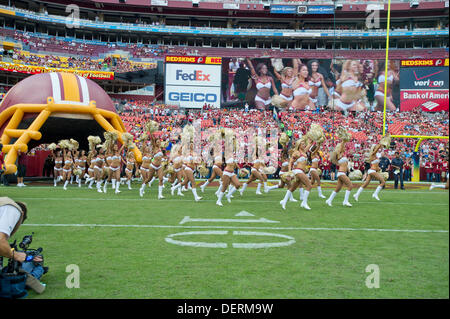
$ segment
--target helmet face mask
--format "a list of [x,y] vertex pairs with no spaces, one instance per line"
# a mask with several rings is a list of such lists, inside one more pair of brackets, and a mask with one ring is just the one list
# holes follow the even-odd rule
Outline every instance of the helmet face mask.
[[[0,130],[1,138],[0,142],[4,144],[3,152],[7,153],[5,160],[5,174],[14,173],[17,169],[15,165],[18,150],[26,153],[28,149],[43,143],[48,143],[67,138],[74,138],[80,142],[80,147],[85,147],[89,135],[99,135],[105,131],[118,133],[119,142],[123,143],[121,135],[126,132],[124,125],[115,110],[114,104],[108,95],[99,85],[92,81],[71,73],[44,73],[28,77],[16,84],[6,95],[0,105]],[[136,159],[141,160],[140,152],[136,148]]]

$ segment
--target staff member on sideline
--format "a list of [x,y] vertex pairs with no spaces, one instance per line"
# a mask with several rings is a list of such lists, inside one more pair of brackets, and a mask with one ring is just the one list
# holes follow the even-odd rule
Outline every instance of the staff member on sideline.
[[[8,240],[18,229],[22,223],[26,220],[27,216],[27,207],[24,203],[15,201],[7,197],[0,197],[0,256],[8,258],[12,258],[19,262],[24,262],[26,258],[26,254],[23,252],[16,252],[12,250],[8,242]],[[33,260],[37,262],[41,262],[43,258],[39,257],[35,257]]]
[[397,152],[395,152],[395,157],[396,158],[392,159],[391,165],[393,170],[394,178],[394,188],[397,189],[399,180],[400,178],[400,186],[402,190],[404,190],[403,177],[403,167],[404,163],[402,159],[400,158],[400,154],[397,150]]

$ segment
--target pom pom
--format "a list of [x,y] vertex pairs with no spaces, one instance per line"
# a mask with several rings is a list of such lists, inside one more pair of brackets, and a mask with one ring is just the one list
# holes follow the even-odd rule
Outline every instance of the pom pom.
[[239,170],[239,176],[240,178],[244,178],[249,175],[249,173],[248,169],[243,168]]
[[65,139],[66,140],[60,140],[58,144],[61,147],[59,148],[66,149],[70,149],[72,146],[69,140]]
[[295,179],[295,174],[291,171],[287,172],[285,172],[281,174],[280,175],[281,180],[285,183],[287,184],[291,182],[291,181]]
[[72,147],[71,149],[73,150],[77,150],[79,148],[79,144],[76,140],[72,139],[70,139],[70,143]]
[[270,167],[264,167],[262,170],[263,173],[267,175],[271,175],[275,173],[276,172],[276,168],[272,166],[268,166]]
[[391,143],[391,136],[392,135],[388,134],[386,135],[379,140],[381,141],[378,143],[386,148],[389,148]]
[[385,181],[387,181],[389,178],[389,173],[387,172],[382,172],[379,174],[381,174]]
[[279,139],[279,143],[283,146],[286,146],[289,142],[290,138],[288,137],[286,133],[282,133]]
[[77,168],[73,170],[73,174],[76,176],[80,176],[82,172],[81,169]]
[[50,143],[52,144],[48,145],[48,149],[51,150],[53,150],[54,151],[58,146],[54,143]]
[[325,137],[324,132],[322,126],[321,126],[317,124],[312,124],[309,130],[306,135],[308,138],[317,143],[322,143],[324,140],[325,142]]
[[362,180],[363,175],[361,171],[359,170],[355,170],[349,173],[349,179],[352,180]]
[[281,58],[271,58],[271,61],[272,65],[277,72],[281,72],[284,68],[284,66]]
[[132,134],[128,133],[123,133],[122,135],[122,139],[124,144],[127,149],[134,149],[136,146],[132,139],[134,139]]
[[338,138],[345,142],[347,142],[351,140],[352,139],[352,135],[345,129],[343,127],[339,127],[337,131],[337,134]]
[[204,177],[208,176],[209,172],[209,169],[204,165],[206,164],[201,164],[203,165],[198,166],[197,171],[199,172],[200,176]]
[[286,100],[279,95],[273,95],[271,101],[272,105],[280,108],[284,108],[288,107],[290,101]]

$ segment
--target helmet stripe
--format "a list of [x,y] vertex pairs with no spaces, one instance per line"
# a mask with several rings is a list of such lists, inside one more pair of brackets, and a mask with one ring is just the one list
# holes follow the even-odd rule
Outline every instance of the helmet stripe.
[[64,91],[64,99],[65,101],[69,101],[80,102],[80,94],[77,79],[75,75],[70,73],[60,73],[62,78]]
[[52,87],[52,93],[55,103],[59,103],[61,100],[61,90],[58,73],[49,73],[51,79]]
[[90,101],[90,98],[88,86],[85,78],[80,76],[77,76],[80,84],[82,99],[83,104],[88,105]]

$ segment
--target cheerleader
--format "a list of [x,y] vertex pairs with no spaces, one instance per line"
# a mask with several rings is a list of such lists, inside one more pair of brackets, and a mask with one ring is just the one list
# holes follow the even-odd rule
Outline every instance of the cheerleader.
[[302,183],[305,187],[305,189],[302,198],[301,207],[309,210],[311,209],[308,205],[307,201],[312,187],[309,179],[305,173],[307,165],[307,150],[310,150],[311,144],[307,142],[305,138],[298,141],[296,147],[295,147],[289,162],[289,171],[293,172],[296,178],[295,182],[291,186],[287,191],[285,197],[280,203],[284,211],[287,202],[290,198],[298,186]]
[[103,167],[105,163],[105,151],[102,146],[99,150],[97,155],[94,160],[95,163],[94,168],[94,175],[96,183],[97,192],[102,193],[101,185],[103,181]]
[[[112,161],[113,150],[108,147],[106,150],[105,155],[105,164],[103,168],[104,173],[106,176],[103,187],[103,192],[106,193],[107,193],[107,188],[108,182],[111,182],[112,178],[112,172],[110,168]],[[115,186],[116,185],[113,185],[113,190]]]
[[174,154],[173,163],[174,175],[175,179],[173,182],[171,189],[171,193],[172,197],[174,195],[174,191],[177,190],[177,195],[181,196],[185,196],[182,192],[180,187],[183,179],[184,177],[184,169],[183,158],[181,155],[182,150],[181,147],[177,146],[173,149]]
[[131,183],[133,175],[133,170],[135,166],[136,161],[135,160],[134,152],[128,149],[126,157],[126,163],[124,160],[123,162],[126,167],[125,166],[126,183],[128,187],[129,190],[132,190],[131,185]]
[[312,90],[308,83],[308,75],[309,73],[307,65],[301,64],[299,67],[299,71],[296,79],[293,84],[293,96],[292,107],[296,110],[315,110],[315,106],[313,101],[311,100],[310,95],[312,92]]
[[88,188],[92,190],[92,186],[95,181],[95,170],[97,151],[94,149],[88,153],[87,161],[88,165],[88,177],[87,177],[85,182],[86,184],[89,183]]
[[257,187],[256,194],[258,195],[262,195],[261,190],[261,183],[264,183],[265,192],[267,193],[267,177],[262,171],[263,166],[264,168],[264,164],[263,160],[257,159],[253,162],[253,166],[251,169],[251,173],[249,178],[247,182],[243,184],[241,189],[239,191],[241,196],[242,196],[245,190],[250,183],[254,181],[259,180],[260,182]]
[[378,87],[374,95],[375,99],[377,102],[377,111],[384,111],[385,87],[385,82],[387,81],[386,89],[387,87],[386,96],[386,108],[388,112],[392,112],[396,111],[396,107],[393,101],[392,90],[394,82],[398,82],[399,80],[398,72],[396,70],[395,61],[390,60],[388,64],[388,75],[386,78],[385,71],[385,62],[381,63],[379,68],[378,83]]
[[336,195],[341,190],[343,186],[347,187],[344,200],[343,205],[348,207],[352,207],[348,200],[349,200],[350,193],[352,189],[352,183],[347,175],[348,169],[348,158],[344,156],[345,149],[345,145],[348,141],[343,141],[337,145],[335,151],[331,155],[331,161],[336,164],[338,168],[337,179],[337,184],[335,190],[331,193],[330,197],[326,200],[326,204],[332,208],[332,202]]
[[272,102],[270,94],[272,89],[275,95],[279,95],[277,90],[273,79],[268,73],[268,68],[266,64],[260,62],[256,67],[256,71],[253,65],[249,58],[247,58],[247,64],[250,68],[251,74],[256,86],[257,91],[256,95],[254,99],[255,107],[261,110],[265,110]]
[[241,185],[235,173],[235,169],[238,168],[237,161],[232,158],[226,159],[226,165],[222,177],[222,186],[217,196],[218,198],[216,205],[223,206],[221,201],[229,185],[231,184],[231,187],[227,195],[227,199],[231,204],[231,197],[235,191],[239,189]]
[[78,159],[78,168],[81,172],[80,175],[77,176],[78,187],[81,187],[81,176],[85,177],[86,166],[87,162],[87,158],[85,150],[81,150],[79,153],[80,155]]
[[319,101],[318,97],[319,95],[319,89],[322,87],[325,93],[328,97],[328,99],[331,99],[332,97],[327,88],[324,77],[321,73],[318,72],[319,68],[319,63],[317,60],[313,60],[308,62],[308,68],[310,76],[308,83],[312,90],[311,95],[310,94],[311,99],[317,106],[318,102],[321,107],[322,106],[326,105],[326,103],[319,103],[324,101]]
[[[220,182],[220,184],[219,189],[220,189],[222,182],[222,177],[223,173],[221,168],[222,166],[222,157],[220,156],[216,156],[214,159],[214,163],[212,168],[212,172],[210,178],[203,183],[200,187],[200,188],[203,194],[204,192],[204,191],[207,185],[209,185],[218,175]],[[218,189],[217,193],[219,191]]]
[[321,186],[320,176],[318,172],[319,167],[319,163],[321,159],[319,152],[320,148],[320,144],[312,151],[311,156],[311,166],[309,170],[309,172],[311,179],[311,183],[313,186],[316,182],[317,184],[317,188],[319,197],[322,198],[327,198],[323,195],[322,191]]
[[142,158],[142,162],[140,166],[140,171],[142,180],[142,184],[140,189],[139,192],[140,198],[141,196],[142,198],[145,193],[145,189],[146,185],[150,180],[149,175],[150,177],[150,166],[152,159],[150,148],[147,144],[146,146],[146,141],[144,140],[142,145],[141,152],[143,156]]
[[149,169],[149,175],[148,180],[152,180],[154,176],[158,177],[159,181],[158,192],[158,199],[162,199],[166,198],[162,195],[163,188],[164,174],[164,170],[162,166],[162,161],[165,156],[164,151],[161,147],[161,140],[154,138],[152,138],[153,150],[153,157],[150,164]]
[[[269,186],[267,188],[267,192],[270,192],[271,190],[278,189],[283,189],[286,185],[289,189],[291,181],[289,178],[284,178],[283,175],[289,172],[289,159],[287,151],[287,149],[283,149],[281,156],[281,166],[279,174],[281,178],[280,179],[279,183],[277,185]],[[297,202],[297,201],[293,196],[288,199],[293,202]]]
[[63,158],[61,154],[61,150],[57,150],[54,155],[55,159],[54,174],[54,187],[56,187],[59,180],[60,181],[63,177]]
[[[372,197],[379,201],[380,200],[378,196],[379,192],[384,188],[385,184],[385,180],[383,176],[379,173],[380,169],[379,164],[380,161],[378,157],[378,152],[383,146],[387,148],[390,143],[390,137],[388,136],[383,138],[380,142],[372,147],[367,158],[371,165],[369,170],[365,181],[359,188],[357,192],[353,196],[356,201],[358,201],[358,199],[363,190],[367,187],[372,179],[379,181],[380,184],[372,195]],[[386,137],[389,140],[386,143]]]
[[364,94],[363,85],[359,80],[359,62],[355,60],[346,60],[343,64],[342,68],[342,72],[338,81],[336,82],[337,86],[334,94],[336,97],[334,100],[334,105],[329,105],[331,109],[338,111],[345,111],[343,112],[352,111],[364,111],[365,107],[361,101]]
[[274,66],[274,73],[277,78],[281,83],[281,91],[279,96],[282,100],[279,104],[289,108],[293,100],[293,83],[296,79],[299,61],[298,59],[293,59],[293,67],[286,67],[282,69],[281,74],[277,72],[276,68]]
[[63,176],[64,185],[62,189],[67,190],[67,186],[69,182],[72,175],[72,171],[74,162],[73,159],[71,150],[67,151],[64,148],[64,157]]
[[115,142],[111,151],[112,156],[111,157],[110,166],[109,170],[112,183],[113,189],[115,189],[115,194],[121,193],[120,192],[119,188],[120,186],[120,171],[122,159],[121,155],[124,148],[124,144],[123,143],[121,147],[120,150],[118,146]]
[[188,156],[184,158],[184,176],[185,178],[183,182],[178,184],[175,188],[176,189],[180,189],[187,186],[189,182],[191,186],[191,190],[194,196],[194,198],[196,202],[201,200],[203,198],[198,196],[196,188],[197,187],[196,182],[194,176],[194,172],[196,168],[197,165],[200,164],[200,159],[196,157],[192,156]]

